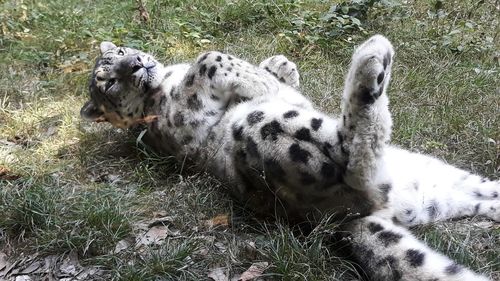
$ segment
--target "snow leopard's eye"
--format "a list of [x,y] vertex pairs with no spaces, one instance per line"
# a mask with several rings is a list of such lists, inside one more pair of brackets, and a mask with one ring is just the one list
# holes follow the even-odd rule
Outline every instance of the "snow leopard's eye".
[[125,53],[123,49],[121,48],[120,48],[117,53],[118,55],[123,56]]

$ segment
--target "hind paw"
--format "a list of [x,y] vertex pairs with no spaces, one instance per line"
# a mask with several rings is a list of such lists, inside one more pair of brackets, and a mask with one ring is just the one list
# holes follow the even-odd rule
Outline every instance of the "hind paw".
[[354,94],[358,96],[358,101],[364,104],[370,104],[374,102],[383,94],[388,82],[389,81],[394,53],[393,47],[389,40],[380,35],[375,35],[366,41],[356,49],[352,59],[351,70],[353,81],[350,81],[355,89]]
[[264,69],[275,76],[279,81],[295,88],[299,88],[299,80],[300,76],[297,70],[296,64],[292,62],[282,55],[278,55],[267,58],[264,61],[260,63],[259,67]]

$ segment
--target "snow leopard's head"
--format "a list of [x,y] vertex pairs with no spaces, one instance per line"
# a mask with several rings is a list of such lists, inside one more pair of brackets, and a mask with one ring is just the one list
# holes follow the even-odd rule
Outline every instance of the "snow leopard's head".
[[118,47],[114,44],[110,42],[102,42],[100,45],[101,55],[98,59],[92,72],[89,89],[90,93],[90,99],[81,109],[80,113],[83,118],[87,120],[99,122],[109,122],[115,126],[121,128],[127,128],[133,125],[143,117],[145,102],[152,91],[160,86],[161,81],[165,71],[164,67],[151,56],[145,53],[135,49],[124,47]]

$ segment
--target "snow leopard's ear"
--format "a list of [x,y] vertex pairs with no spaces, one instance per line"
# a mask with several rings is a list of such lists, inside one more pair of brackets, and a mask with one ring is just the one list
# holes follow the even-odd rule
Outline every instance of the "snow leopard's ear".
[[105,41],[103,41],[100,45],[100,50],[103,55],[106,51],[116,48],[117,46],[111,42]]

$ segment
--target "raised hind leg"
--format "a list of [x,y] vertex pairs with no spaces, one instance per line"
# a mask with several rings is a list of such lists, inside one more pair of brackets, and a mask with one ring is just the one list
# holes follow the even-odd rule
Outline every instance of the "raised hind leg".
[[354,53],[349,71],[346,78],[342,102],[342,119],[339,126],[338,137],[341,141],[341,158],[345,159],[347,168],[345,176],[345,180],[352,188],[372,190],[374,198],[381,202],[384,201],[376,187],[375,182],[379,168],[378,162],[390,137],[392,122],[388,107],[388,98],[386,94],[386,89],[390,79],[392,60],[394,53],[391,43],[384,37],[380,35],[375,35],[358,47]]
[[371,280],[376,281],[408,280],[417,281],[439,280],[442,281],[484,281],[489,279],[477,274],[457,264],[453,261],[439,253],[431,249],[417,239],[407,230],[394,224],[389,220],[383,219],[375,215],[373,215],[351,222],[347,228],[349,234],[348,238],[349,244],[352,248],[351,255],[359,264],[364,272]]

